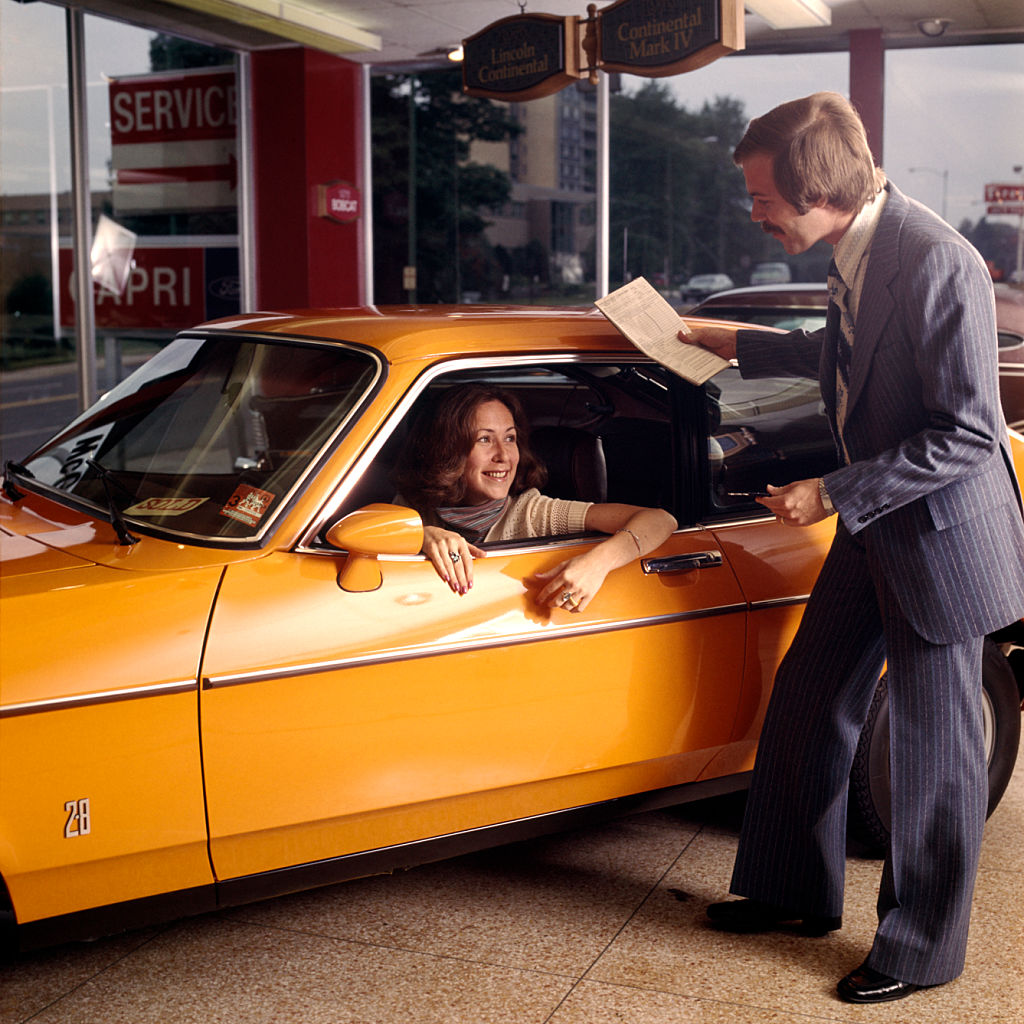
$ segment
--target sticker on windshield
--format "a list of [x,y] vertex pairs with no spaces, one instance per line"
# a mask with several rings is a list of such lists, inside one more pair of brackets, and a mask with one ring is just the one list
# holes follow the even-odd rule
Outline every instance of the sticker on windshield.
[[255,526],[269,508],[275,497],[272,493],[247,485],[243,484],[238,486],[231,497],[221,510],[221,515],[233,518],[251,526]]
[[204,503],[208,498],[174,498],[170,497],[158,498],[154,497],[143,500],[124,510],[124,515],[137,516],[176,516],[192,511]]

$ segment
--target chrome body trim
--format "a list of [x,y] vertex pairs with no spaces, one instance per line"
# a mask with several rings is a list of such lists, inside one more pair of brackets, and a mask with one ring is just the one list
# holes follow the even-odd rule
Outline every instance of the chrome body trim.
[[493,638],[455,644],[442,643],[421,645],[410,648],[349,657],[253,672],[207,676],[202,677],[202,689],[207,690],[341,670],[472,651],[479,651],[566,638],[599,634],[730,614],[745,613],[749,607],[743,603],[718,607],[619,622],[584,625],[568,625],[522,636]]
[[197,690],[198,686],[197,679],[187,680],[85,694],[12,704],[0,706],[0,719],[51,711],[98,705],[117,702],[178,694]]

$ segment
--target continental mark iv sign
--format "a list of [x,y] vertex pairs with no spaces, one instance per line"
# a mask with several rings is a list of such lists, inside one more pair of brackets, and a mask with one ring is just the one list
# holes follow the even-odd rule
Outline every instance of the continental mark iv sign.
[[596,83],[598,71],[623,72],[648,77],[661,77],[693,70],[744,47],[743,5],[741,0],[618,0],[600,11],[590,3],[587,18],[522,13],[496,22],[464,41],[463,88],[470,95],[509,101],[528,100],[551,94],[584,77]]
[[[651,77],[673,75],[692,70],[743,47],[742,5],[709,0],[618,0],[597,15],[598,35],[598,66],[601,70],[622,72]],[[739,20],[734,17],[738,8]]]

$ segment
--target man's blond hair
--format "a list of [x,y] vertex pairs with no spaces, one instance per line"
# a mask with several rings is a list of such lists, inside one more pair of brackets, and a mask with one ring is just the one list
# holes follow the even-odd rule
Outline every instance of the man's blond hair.
[[850,102],[838,93],[820,92],[781,105],[752,121],[733,154],[734,161],[740,165],[753,154],[766,153],[772,158],[774,181],[780,195],[802,215],[812,208],[824,204],[844,212],[857,213],[885,184],[885,173],[875,165],[862,121]]

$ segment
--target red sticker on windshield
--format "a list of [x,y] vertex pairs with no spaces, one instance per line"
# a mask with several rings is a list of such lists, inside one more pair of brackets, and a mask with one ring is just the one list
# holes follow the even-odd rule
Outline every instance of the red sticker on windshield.
[[220,514],[233,518],[251,526],[255,526],[269,508],[275,497],[272,493],[244,484],[238,486],[231,497],[222,509]]

